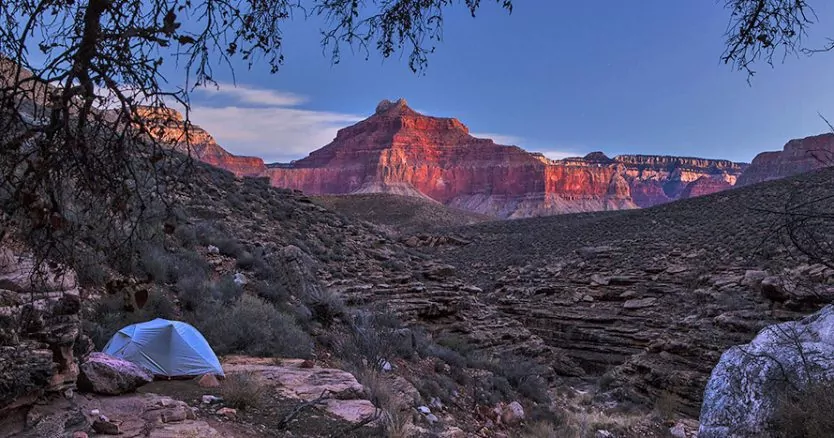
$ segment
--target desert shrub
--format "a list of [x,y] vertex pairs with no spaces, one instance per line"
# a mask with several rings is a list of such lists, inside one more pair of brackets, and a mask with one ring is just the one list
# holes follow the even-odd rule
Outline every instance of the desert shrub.
[[234,374],[228,375],[221,385],[221,394],[226,404],[236,409],[259,408],[263,403],[266,395],[267,387],[262,378],[257,374],[253,372]]
[[158,291],[152,291],[144,308],[134,311],[125,310],[125,302],[123,297],[118,295],[110,295],[102,298],[92,306],[83,310],[82,315],[82,330],[91,339],[97,350],[101,350],[116,332],[127,325],[151,320],[157,318],[176,319],[176,307],[165,294]]
[[492,374],[484,379],[478,379],[477,384],[474,389],[475,400],[478,404],[489,405],[493,405],[499,402],[511,399],[513,394],[512,386],[507,379],[502,376]]
[[474,347],[468,343],[468,342],[463,336],[456,334],[447,334],[437,339],[438,344],[453,350],[464,356],[466,356],[474,351]]
[[223,303],[231,303],[241,296],[242,290],[240,286],[234,282],[234,276],[225,276],[218,281],[213,283],[209,287],[210,297]]
[[190,275],[184,276],[178,279],[175,286],[183,310],[192,311],[196,310],[201,303],[210,298],[208,293],[207,276],[195,273]]
[[205,221],[199,223],[194,226],[194,231],[197,241],[200,245],[206,246],[212,244],[216,240],[219,233],[214,224],[210,222]]
[[467,366],[467,359],[457,352],[449,348],[436,344],[432,344],[426,348],[426,354],[429,356],[437,357],[453,367],[462,368]]
[[343,300],[336,292],[328,289],[320,289],[303,298],[304,304],[311,310],[313,319],[323,324],[327,325],[333,322],[333,320],[346,314],[346,308]]
[[175,253],[166,255],[168,264],[166,271],[167,274],[166,281],[171,284],[176,284],[180,278],[190,276],[200,276],[207,278],[210,271],[210,267],[206,261],[196,252],[192,250],[182,250]]
[[236,262],[236,266],[241,269],[249,270],[254,266],[255,262],[255,258],[252,253],[244,250],[237,255]]
[[550,398],[547,392],[548,385],[546,380],[541,376],[547,373],[547,367],[539,364],[529,359],[513,355],[500,358],[499,363],[499,371],[519,393],[539,403],[550,403]]
[[200,306],[193,316],[194,323],[206,336],[219,354],[241,353],[256,356],[274,356],[307,358],[312,355],[313,342],[309,335],[300,328],[292,317],[277,310],[274,306],[259,298],[243,294],[228,311],[224,304],[214,301]]
[[187,248],[193,248],[198,241],[196,232],[194,227],[187,225],[183,224],[176,227],[174,231],[174,235],[177,239],[182,247]]
[[565,438],[579,438],[581,436],[577,430],[567,424],[544,420],[539,421],[535,421],[525,427],[522,433],[524,438],[552,438],[556,437]]
[[219,248],[221,254],[232,257],[236,257],[241,254],[244,250],[243,246],[234,238],[228,238],[222,237],[215,240],[213,244]]
[[661,420],[666,421],[670,421],[674,420],[680,407],[680,402],[677,396],[672,393],[667,391],[663,391],[655,402],[654,409],[654,414]]
[[289,290],[282,284],[263,280],[259,280],[252,282],[251,287],[255,294],[274,305],[280,307],[285,306],[288,302],[290,298]]
[[139,263],[139,267],[140,271],[147,275],[152,281],[159,283],[163,283],[167,281],[168,275],[169,257],[163,247],[149,244],[140,248]]
[[381,326],[376,322],[374,316],[368,312],[359,312],[349,321],[348,334],[338,344],[339,356],[359,369],[367,368],[375,371],[379,370],[384,362],[390,360],[393,356],[393,347],[390,341],[392,337],[392,330]]
[[772,427],[776,436],[780,437],[815,438],[830,437],[834,427],[834,416],[830,413],[834,412],[834,380],[815,381],[804,389],[797,391],[788,391],[778,398],[773,418]]

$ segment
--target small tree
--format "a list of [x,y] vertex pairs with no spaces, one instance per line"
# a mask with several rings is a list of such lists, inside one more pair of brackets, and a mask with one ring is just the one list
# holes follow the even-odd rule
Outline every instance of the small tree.
[[[20,233],[41,256],[78,263],[75,251],[80,241],[110,256],[131,259],[134,253],[130,245],[144,233],[140,225],[163,213],[166,202],[188,161],[176,159],[160,140],[168,140],[165,129],[173,122],[185,128],[184,144],[188,145],[188,96],[193,87],[215,83],[213,67],[243,60],[250,66],[263,61],[274,74],[283,63],[283,24],[296,17],[319,17],[324,24],[321,43],[338,63],[341,43],[357,47],[367,55],[373,50],[386,58],[401,50],[409,52],[409,67],[416,72],[424,68],[436,42],[440,41],[444,12],[458,3],[453,0],[308,0],[9,0],[0,2],[0,218],[0,233]],[[161,68],[173,60],[185,75],[171,84]],[[173,102],[185,108],[185,120],[178,120],[165,106]],[[464,5],[474,17],[481,0],[463,0]],[[495,0],[502,7],[511,12],[511,0]]]

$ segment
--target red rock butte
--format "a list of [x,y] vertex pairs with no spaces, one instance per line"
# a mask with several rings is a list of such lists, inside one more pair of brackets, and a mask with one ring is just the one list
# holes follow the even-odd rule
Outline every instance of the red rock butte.
[[[267,176],[274,186],[296,189],[311,194],[389,193],[426,198],[450,206],[503,218],[515,218],[567,213],[647,207],[687,197],[704,195],[732,187],[748,165],[729,161],[686,157],[646,155],[621,155],[610,158],[599,151],[584,156],[553,161],[538,153],[532,153],[515,146],[500,145],[491,140],[473,137],[466,126],[457,119],[426,116],[411,109],[403,98],[396,101],[384,100],[377,105],[375,113],[366,119],[338,131],[336,138],[329,144],[292,163],[264,164],[260,158],[235,156],[222,149],[208,133],[198,127],[191,127],[191,154],[203,161],[231,171],[240,176]],[[181,119],[168,118],[164,137],[176,144],[182,144]]]
[[738,180],[738,185],[743,186],[765,181],[782,178],[834,165],[834,132],[798,139],[791,140],[786,143],[782,151],[761,153],[756,156],[749,167]]

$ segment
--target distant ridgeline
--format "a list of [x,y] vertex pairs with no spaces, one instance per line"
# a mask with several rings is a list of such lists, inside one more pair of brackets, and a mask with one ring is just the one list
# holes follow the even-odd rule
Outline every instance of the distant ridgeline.
[[[788,142],[784,151],[759,154],[751,164],[701,158],[651,155],[620,155],[610,158],[601,152],[559,160],[551,160],[539,153],[528,152],[516,146],[506,146],[471,136],[467,127],[457,119],[426,116],[411,109],[403,98],[394,102],[383,99],[373,115],[351,126],[341,129],[331,143],[292,163],[265,164],[261,158],[237,156],[226,151],[203,129],[193,126],[190,132],[192,155],[202,161],[228,170],[239,176],[267,176],[274,186],[296,189],[312,194],[387,193],[427,198],[454,207],[502,218],[515,218],[581,212],[641,208],[686,198],[710,194],[733,187],[792,175],[825,166],[825,161],[834,149],[834,133]],[[165,120],[164,138],[184,150],[181,116]]]

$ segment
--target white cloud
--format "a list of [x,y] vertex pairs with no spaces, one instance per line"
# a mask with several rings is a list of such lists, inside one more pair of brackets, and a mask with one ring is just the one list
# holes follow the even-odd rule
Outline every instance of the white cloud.
[[219,83],[217,87],[213,86],[209,86],[197,89],[198,92],[208,97],[219,97],[228,98],[242,104],[285,107],[290,106],[296,106],[307,102],[307,98],[294,93],[268,89],[259,88],[245,85],[236,85],[228,83]]
[[340,113],[286,108],[249,108],[232,106],[220,107],[192,106],[191,120],[211,133],[222,147],[237,155],[257,156],[262,158],[267,162],[284,162],[302,158],[312,151],[322,147],[334,139],[338,129],[362,120],[361,116]]
[[542,151],[541,153],[551,160],[560,160],[565,158],[572,157],[582,156],[583,155],[574,152],[556,151]]
[[364,119],[361,115],[297,108],[295,107],[307,101],[306,97],[282,91],[243,86],[234,87],[230,84],[222,84],[220,89],[208,88],[199,90],[192,102],[190,117],[191,121],[207,130],[223,148],[236,155],[257,156],[268,162],[286,162],[304,157],[310,152],[331,142],[339,129]]
[[500,134],[496,133],[477,133],[474,132],[470,133],[473,137],[480,138],[492,139],[495,143],[503,145],[513,145],[520,146],[523,142],[523,138],[517,136]]

